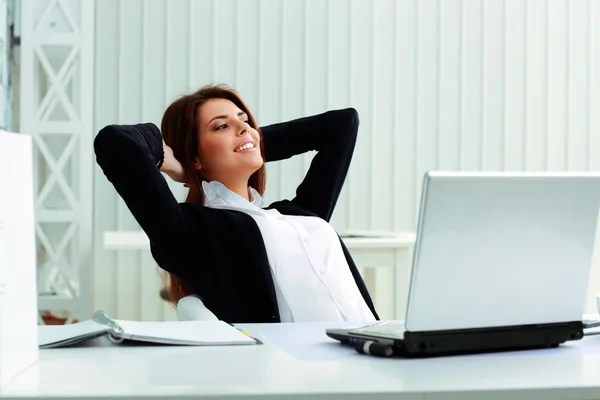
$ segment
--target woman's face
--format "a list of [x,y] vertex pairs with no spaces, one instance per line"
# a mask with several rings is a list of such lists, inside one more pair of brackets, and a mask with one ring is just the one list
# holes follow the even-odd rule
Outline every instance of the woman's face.
[[210,99],[199,108],[199,147],[198,152],[199,156],[197,167],[206,179],[225,182],[242,178],[247,179],[263,165],[263,160],[260,149],[260,134],[248,124],[248,115],[228,99]]

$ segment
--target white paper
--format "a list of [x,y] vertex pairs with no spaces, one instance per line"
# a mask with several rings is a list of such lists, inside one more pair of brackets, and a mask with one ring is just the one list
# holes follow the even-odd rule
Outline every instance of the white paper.
[[365,321],[361,323],[343,322],[319,322],[317,323],[287,323],[275,324],[260,328],[260,335],[264,342],[276,347],[294,357],[300,360],[323,361],[328,361],[359,357],[363,355],[356,352],[352,347],[340,344],[340,342],[327,336],[325,330],[329,328],[353,328],[366,325]]
[[100,324],[92,320],[88,320],[83,322],[73,324],[61,325],[42,325],[38,326],[38,342],[39,346],[46,346],[50,344],[62,342],[82,337],[93,336],[101,332],[107,331],[108,327]]
[[132,321],[114,320],[124,331],[124,338],[129,338],[137,340],[148,340],[153,342],[198,345],[223,345],[246,344],[256,344],[255,340],[234,327],[222,321],[184,321],[162,322],[148,322]]

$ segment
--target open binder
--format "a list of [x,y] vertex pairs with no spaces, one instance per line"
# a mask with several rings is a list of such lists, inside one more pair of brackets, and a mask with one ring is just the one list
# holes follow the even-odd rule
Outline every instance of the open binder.
[[38,325],[38,343],[40,348],[46,348],[67,347],[94,338],[105,336],[113,343],[120,343],[124,341],[134,341],[161,344],[199,346],[248,345],[260,344],[260,342],[231,325],[223,321],[189,321],[155,322],[128,321],[112,319],[102,311],[96,311],[91,319],[78,323],[67,325]]

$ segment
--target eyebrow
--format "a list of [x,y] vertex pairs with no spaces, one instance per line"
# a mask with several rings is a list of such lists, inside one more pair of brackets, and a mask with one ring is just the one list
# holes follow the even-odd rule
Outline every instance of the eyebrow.
[[[213,121],[217,119],[224,119],[228,117],[228,115],[218,115],[214,117],[206,124],[208,125]],[[246,115],[246,112],[242,111],[241,111],[237,113],[237,117],[240,117]]]

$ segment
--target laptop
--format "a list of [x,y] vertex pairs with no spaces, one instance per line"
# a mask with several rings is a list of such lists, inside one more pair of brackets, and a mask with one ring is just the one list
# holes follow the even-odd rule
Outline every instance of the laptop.
[[424,178],[405,321],[384,321],[351,329],[326,329],[327,335],[362,352],[382,355],[428,356],[554,347],[569,340],[577,340],[583,337],[583,317],[600,207],[600,173],[428,172]]

